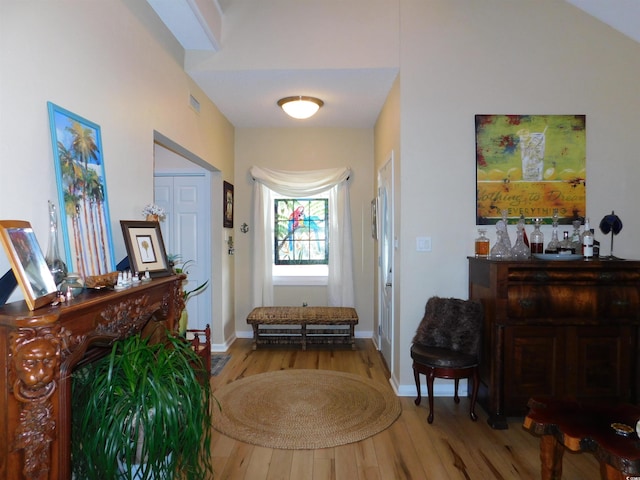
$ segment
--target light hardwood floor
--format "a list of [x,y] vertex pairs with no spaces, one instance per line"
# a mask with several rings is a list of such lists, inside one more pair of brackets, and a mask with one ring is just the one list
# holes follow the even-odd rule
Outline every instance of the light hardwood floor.
[[[458,406],[450,397],[435,398],[435,419],[432,425],[427,424],[428,402],[424,396],[421,406],[415,406],[413,397],[401,397],[402,414],[392,426],[377,435],[356,443],[332,448],[313,450],[280,450],[245,444],[213,431],[212,446],[215,479],[273,480],[278,479],[301,480],[389,480],[404,479],[425,480],[468,479],[473,480],[502,479],[540,479],[539,440],[521,428],[522,418],[509,419],[509,430],[493,430],[486,423],[487,416],[480,406],[475,409],[479,420],[473,423],[468,417],[469,399],[463,398]],[[242,377],[282,369],[318,369],[342,371],[361,375],[389,385],[387,370],[371,340],[357,340],[357,351],[352,351],[343,347],[317,346],[304,352],[294,347],[263,347],[253,352],[250,339],[238,339],[230,349],[231,359],[218,376],[211,378],[213,390]],[[564,454],[563,478],[569,480],[595,480],[600,478],[598,464],[591,454]]]

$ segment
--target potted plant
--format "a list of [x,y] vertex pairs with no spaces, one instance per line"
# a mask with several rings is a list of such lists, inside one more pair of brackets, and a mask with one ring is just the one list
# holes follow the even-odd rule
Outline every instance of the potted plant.
[[[188,301],[192,296],[196,295],[205,289],[208,285],[208,279],[204,283],[191,290],[183,289],[183,298],[185,303],[185,307],[181,313],[181,316],[179,320],[179,326],[178,330],[179,334],[184,336],[188,327],[188,312],[186,306]],[[189,275],[188,267],[196,262],[192,260],[188,260],[184,262],[181,262],[181,255],[169,255],[169,261],[175,273]],[[187,283],[188,279],[184,282]]]
[[74,371],[73,394],[73,470],[76,478],[91,479],[133,479],[137,480],[181,478],[198,480],[212,477],[210,446],[211,393],[209,381],[200,382],[202,363],[188,343],[166,331],[166,342],[153,344],[138,334],[116,342],[107,356]]

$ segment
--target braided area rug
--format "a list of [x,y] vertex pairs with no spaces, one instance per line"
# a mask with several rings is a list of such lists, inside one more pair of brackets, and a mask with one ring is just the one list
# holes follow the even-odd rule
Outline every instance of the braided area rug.
[[230,437],[243,442],[270,448],[287,449],[315,449],[332,447],[363,440],[387,428],[397,419],[401,412],[400,402],[389,386],[357,375],[326,370],[281,370],[246,377],[219,388],[214,393],[222,408],[214,412],[213,425],[216,430]]

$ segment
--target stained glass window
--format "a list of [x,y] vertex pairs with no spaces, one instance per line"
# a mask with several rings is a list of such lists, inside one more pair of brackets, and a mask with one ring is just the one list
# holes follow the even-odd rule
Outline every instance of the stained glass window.
[[328,242],[328,199],[315,198],[313,199],[276,199],[274,203],[275,209],[274,261],[276,265],[303,265],[328,264],[329,247]]

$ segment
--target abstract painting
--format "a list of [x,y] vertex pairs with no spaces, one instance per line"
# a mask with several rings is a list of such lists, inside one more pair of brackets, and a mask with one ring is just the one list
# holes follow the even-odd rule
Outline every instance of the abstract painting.
[[507,211],[507,218],[515,222],[522,214],[527,218],[540,218],[548,224],[557,209],[560,224],[570,224],[572,220],[584,217],[586,205],[586,115],[475,115],[477,195],[477,225],[493,224],[502,217],[502,212]]

